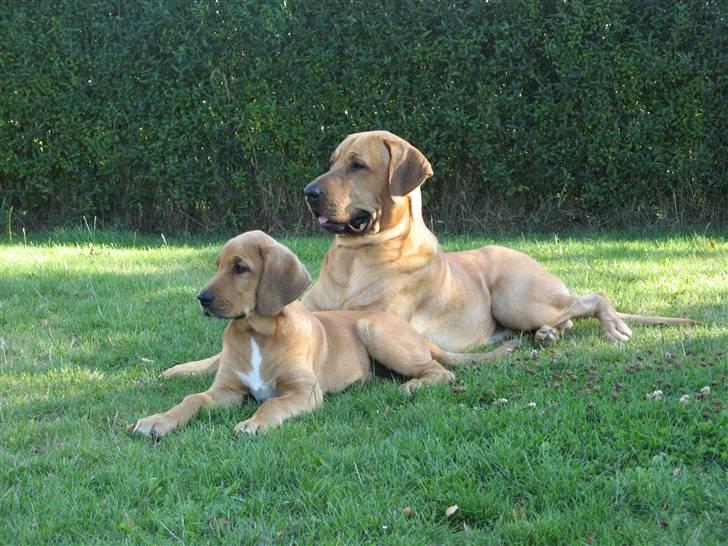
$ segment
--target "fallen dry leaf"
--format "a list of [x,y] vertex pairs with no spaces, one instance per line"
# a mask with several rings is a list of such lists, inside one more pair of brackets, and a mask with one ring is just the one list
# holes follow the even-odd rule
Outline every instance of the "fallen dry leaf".
[[136,528],[136,527],[132,519],[127,512],[124,512],[123,516],[126,524],[130,529],[132,529]]
[[407,516],[411,515],[413,511],[411,507],[407,506],[400,510],[403,515]]
[[451,517],[453,515],[459,510],[459,506],[457,505],[453,505],[449,507],[448,507],[446,511],[446,515],[447,517]]

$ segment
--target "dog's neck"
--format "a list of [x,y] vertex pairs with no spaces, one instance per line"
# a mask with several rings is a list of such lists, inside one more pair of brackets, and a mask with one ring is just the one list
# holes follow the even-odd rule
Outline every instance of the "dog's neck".
[[245,331],[252,330],[257,334],[264,336],[271,336],[275,334],[276,328],[276,320],[279,315],[272,317],[265,317],[258,314],[254,311],[252,311],[249,317],[234,320],[233,323],[236,328],[240,331]]

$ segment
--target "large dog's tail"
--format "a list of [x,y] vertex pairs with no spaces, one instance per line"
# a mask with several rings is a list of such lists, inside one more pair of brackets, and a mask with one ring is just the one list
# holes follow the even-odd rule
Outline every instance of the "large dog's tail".
[[679,324],[700,325],[700,322],[689,318],[679,318],[655,316],[647,316],[621,313],[617,312],[618,317],[626,321],[632,322],[636,324],[647,325],[666,325]]
[[434,359],[446,367],[452,367],[468,363],[480,363],[510,354],[516,348],[521,345],[521,339],[513,339],[504,343],[492,351],[475,353],[458,353],[446,351],[429,341],[425,342]]

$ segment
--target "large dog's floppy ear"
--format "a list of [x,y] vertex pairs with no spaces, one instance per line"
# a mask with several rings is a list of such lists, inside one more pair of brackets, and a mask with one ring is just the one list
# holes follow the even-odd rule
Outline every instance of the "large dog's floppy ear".
[[275,242],[260,247],[260,252],[263,259],[263,267],[259,280],[256,295],[256,310],[261,316],[271,317],[275,316],[287,305],[299,297],[311,283],[310,275],[304,266],[293,252],[283,245]]
[[404,140],[398,139],[385,139],[384,143],[390,154],[389,176],[390,192],[391,196],[404,196],[422,184],[425,180],[433,174],[432,168],[426,157],[416,148]]

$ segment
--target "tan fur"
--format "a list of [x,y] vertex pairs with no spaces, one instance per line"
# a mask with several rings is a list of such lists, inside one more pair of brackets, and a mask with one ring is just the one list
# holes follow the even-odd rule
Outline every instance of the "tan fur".
[[[421,152],[399,137],[382,130],[349,135],[334,151],[330,170],[311,182],[323,190],[323,199],[309,208],[324,226],[324,220],[345,224],[362,211],[371,214],[372,222],[363,235],[337,234],[324,260],[319,279],[302,301],[311,310],[350,309],[386,311],[400,316],[437,345],[452,351],[461,351],[502,338],[505,329],[535,331],[535,340],[552,344],[570,327],[572,318],[590,316],[599,319],[605,336],[615,341],[626,341],[633,335],[623,318],[643,324],[697,324],[693,320],[619,314],[604,294],[598,293],[587,296],[574,296],[560,280],[527,255],[504,247],[490,246],[464,252],[446,253],[439,247],[436,237],[428,230],[422,218],[420,184],[433,173],[430,164]],[[352,169],[353,160],[360,166]]]
[[[477,360],[484,361],[509,352],[516,342],[491,353],[466,355],[449,353],[432,344],[398,316],[374,311],[347,311],[311,312],[295,299],[310,285],[310,276],[298,259],[285,247],[260,231],[243,234],[229,241],[223,249],[217,261],[217,271],[202,290],[214,294],[214,300],[205,308],[208,315],[231,319],[223,335],[223,351],[210,359],[175,367],[178,371],[171,374],[217,371],[212,386],[205,392],[187,396],[181,403],[167,411],[138,420],[133,432],[159,437],[185,424],[202,408],[225,404],[239,404],[256,386],[245,382],[245,377],[253,376],[257,355],[261,382],[274,391],[260,406],[253,416],[237,425],[236,432],[254,433],[279,424],[288,418],[322,405],[324,393],[343,390],[352,383],[369,379],[373,375],[370,357],[399,374],[411,378],[403,386],[408,392],[420,385],[453,381],[454,375],[444,367]],[[243,272],[235,271],[236,266],[245,268]]]

